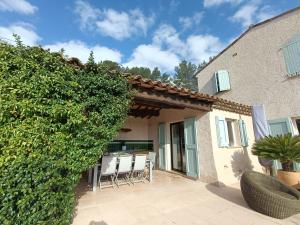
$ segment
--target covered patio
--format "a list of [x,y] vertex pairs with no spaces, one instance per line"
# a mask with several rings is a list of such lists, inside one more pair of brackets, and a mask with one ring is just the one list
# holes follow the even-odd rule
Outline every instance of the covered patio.
[[[196,128],[196,120],[200,117],[211,110],[212,104],[215,100],[213,97],[181,88],[176,87],[156,81],[144,79],[140,76],[131,76],[128,79],[135,91],[132,105],[128,114],[128,118],[124,126],[119,132],[118,136],[109,144],[106,155],[123,154],[125,153],[134,156],[140,154],[147,154],[150,152],[156,152],[156,159],[151,161],[146,165],[149,169],[149,181],[152,182],[152,163],[157,168],[164,170],[170,170],[174,169],[195,178],[199,178],[198,169],[197,143]],[[93,191],[96,191],[99,178],[101,159],[98,162],[94,167],[89,170],[89,183],[93,185]],[[176,130],[172,133],[172,124],[177,124]],[[187,132],[189,139],[185,140],[183,132]],[[174,133],[179,131],[179,124],[181,127],[181,136]],[[173,140],[173,146],[169,146]],[[170,148],[174,150],[172,153]]]
[[94,193],[87,185],[85,180],[78,186],[77,193],[78,200],[73,221],[73,225],[142,225],[167,225],[171,224],[190,225],[196,224],[249,225],[294,225],[299,224],[300,218],[299,214],[284,220],[279,220],[262,215],[248,208],[241,194],[238,183],[234,185],[220,188],[213,185],[189,179],[179,174],[160,171],[154,171],[155,180],[151,183],[142,183],[131,186],[122,186],[118,189],[104,189]]

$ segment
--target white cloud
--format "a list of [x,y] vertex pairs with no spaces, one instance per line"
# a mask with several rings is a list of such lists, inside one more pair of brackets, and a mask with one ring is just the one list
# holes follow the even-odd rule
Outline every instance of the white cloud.
[[0,39],[4,39],[2,40],[7,41],[10,43],[14,44],[14,39],[13,34],[16,34],[20,36],[21,37],[21,41],[26,45],[31,45],[29,46],[37,45],[39,40],[41,39],[35,31],[33,26],[29,24],[25,23],[16,23],[6,27],[1,26],[0,29]]
[[198,64],[204,60],[208,61],[209,57],[214,56],[226,46],[221,42],[219,38],[211,35],[192,35],[185,39],[181,39],[178,33],[175,28],[171,26],[166,24],[162,24],[157,30],[154,34],[151,44],[147,45],[140,45],[135,49],[127,63],[123,64],[128,67],[139,66],[146,66],[152,68],[156,66],[160,68],[160,70],[164,72],[168,72],[173,71],[175,66],[178,65],[178,62],[185,59],[186,60]]
[[241,23],[244,28],[254,23],[255,23],[255,14],[258,8],[259,7],[253,4],[243,5],[234,15],[233,14],[232,21]]
[[249,26],[249,25],[257,23],[270,18],[274,16],[276,13],[271,7],[267,5],[262,7],[260,7],[261,1],[256,0],[258,1],[251,1],[251,2],[247,4],[242,6],[230,19],[234,22],[241,23],[244,29],[245,28]]
[[208,8],[209,7],[218,6],[222,4],[227,3],[234,5],[236,5],[240,4],[243,0],[204,0],[204,7]]
[[83,29],[90,28],[94,22],[98,17],[101,13],[101,11],[92,7],[88,2],[84,2],[84,1],[79,0],[75,2],[75,12],[78,16],[79,15],[80,28]]
[[35,6],[31,4],[27,1],[23,0],[0,0],[0,11],[16,12],[24,14],[32,14],[36,11],[39,9]]
[[146,17],[140,9],[129,10],[128,12],[121,11],[117,11],[113,9],[105,9],[101,10],[93,7],[88,3],[81,0],[77,0],[75,7],[75,13],[79,14],[80,20],[80,25],[81,29],[89,28],[97,31],[103,35],[111,37],[118,40],[122,40],[130,37],[134,35],[139,35],[141,34],[146,35],[149,28],[154,22],[154,17],[153,15]]
[[259,10],[259,11],[257,15],[258,22],[260,22],[268,19],[273,17],[278,13],[272,9],[271,6],[267,5],[263,7]]
[[186,42],[188,50],[187,51],[188,53],[187,58],[191,61],[195,63],[199,63],[203,61],[203,60],[208,61],[209,57],[214,56],[215,56],[225,47],[224,43],[221,42],[219,38],[211,35],[192,35],[190,36],[189,36]]
[[174,27],[171,26],[166,24],[162,24],[155,32],[153,38],[153,43],[163,49],[167,49],[172,52],[177,53],[175,54],[185,55],[186,47],[184,42],[180,39],[179,35]]
[[119,51],[102,46],[98,45],[93,46],[89,46],[85,43],[81,41],[75,40],[70,40],[72,41],[64,42],[59,42],[54,44],[42,46],[46,49],[50,49],[52,51],[59,51],[63,48],[65,50],[65,54],[70,57],[76,57],[80,59],[83,63],[86,63],[90,54],[91,51],[93,51],[95,60],[97,62],[104,60],[110,60],[119,63],[121,62],[122,55]]
[[180,61],[179,57],[175,54],[169,51],[165,51],[161,49],[157,46],[152,44],[148,45],[140,45],[135,49],[134,49],[133,53],[128,62],[124,64],[124,66],[133,67],[137,66],[142,67],[148,67],[152,69],[155,67],[159,67],[161,71],[172,71],[176,65],[178,65],[179,61]]
[[195,13],[192,17],[181,17],[179,18],[179,22],[183,28],[185,30],[191,28],[195,25],[197,26],[198,25],[201,23],[203,16],[203,12],[199,12]]

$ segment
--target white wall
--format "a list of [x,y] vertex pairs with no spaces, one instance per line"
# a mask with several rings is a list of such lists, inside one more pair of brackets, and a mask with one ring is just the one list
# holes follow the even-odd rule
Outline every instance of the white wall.
[[[250,116],[240,115],[238,114],[214,109],[209,115],[211,131],[211,141],[213,154],[215,162],[215,165],[218,181],[226,185],[231,184],[238,182],[242,173],[246,170],[254,170],[262,173],[262,168],[259,163],[257,157],[253,155],[251,151],[254,140],[255,142],[252,122],[252,118]],[[242,119],[246,122],[247,133],[249,140],[249,146],[245,148],[241,147],[236,147],[220,148],[218,145],[217,135],[216,124],[215,120],[216,116],[225,116],[225,118],[233,119],[237,120]]]
[[300,76],[292,78],[286,76],[287,72],[281,47],[290,39],[296,35],[300,35],[300,10],[286,15],[267,23],[254,28],[210,64],[198,74],[198,81],[199,91],[213,95],[212,77],[215,71],[223,69],[229,71],[231,86],[231,90],[217,95],[220,97],[248,105],[259,104],[264,104],[266,109],[266,114],[268,119],[275,119],[289,117],[296,117],[300,116]]
[[[200,172],[200,179],[206,182],[214,182],[218,181],[226,185],[238,182],[240,174],[247,169],[253,169],[257,171],[262,171],[261,166],[259,165],[257,157],[252,155],[251,148],[254,141],[254,136],[251,117],[223,111],[219,110],[214,110],[211,112],[202,112],[200,111],[187,109],[183,110],[171,110],[163,109],[161,112],[159,117],[153,117],[150,119],[144,119],[129,117],[124,127],[125,128],[131,128],[133,131],[126,133],[120,133],[117,139],[138,140],[153,140],[154,147],[154,151],[157,152],[157,160],[159,156],[158,135],[158,123],[166,123],[166,128],[165,132],[166,136],[166,169],[171,171],[171,154],[170,131],[170,124],[177,122],[184,121],[185,118],[196,117],[197,140]],[[246,121],[247,128],[247,132],[249,139],[249,146],[246,150],[241,147],[229,148],[219,148],[218,143],[216,130],[215,117],[220,115],[237,120],[241,118]]]
[[124,125],[123,128],[128,128],[132,130],[128,132],[120,132],[116,138],[114,139],[119,140],[147,140],[149,139],[148,120],[146,119],[136,118],[129,116]]

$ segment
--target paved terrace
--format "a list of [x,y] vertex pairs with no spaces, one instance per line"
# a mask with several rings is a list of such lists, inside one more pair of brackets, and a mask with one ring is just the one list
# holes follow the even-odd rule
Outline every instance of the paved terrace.
[[121,186],[115,189],[109,188],[93,193],[83,181],[78,188],[78,204],[76,208],[76,214],[73,223],[75,225],[172,225],[176,224],[181,225],[194,225],[198,224],[219,225],[276,225],[280,224],[291,225],[300,225],[300,214],[289,218],[285,220],[279,220],[268,217],[249,209],[243,199],[238,185],[231,187],[225,187],[221,188],[198,181],[191,180],[178,175],[159,171],[155,171],[153,183],[138,183],[133,186]]

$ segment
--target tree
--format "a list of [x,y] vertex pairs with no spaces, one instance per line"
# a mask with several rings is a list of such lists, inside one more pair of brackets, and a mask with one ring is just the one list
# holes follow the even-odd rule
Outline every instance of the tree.
[[[80,178],[81,173],[94,165],[105,150],[107,145],[117,134],[127,117],[127,112],[130,105],[131,96],[127,80],[119,73],[110,74],[99,67],[94,70],[87,67],[82,69],[71,65],[58,54],[53,54],[38,47],[26,47],[19,43],[15,46],[0,42],[0,172],[0,224],[12,225],[17,224],[71,224],[75,200],[74,190]],[[89,64],[95,66],[91,54]]]
[[150,79],[151,75],[151,70],[149,68],[145,67],[133,67],[129,69],[128,68],[128,72],[134,75],[139,75],[145,78],[146,78]]
[[202,70],[207,64],[208,63],[204,60],[203,59],[202,63],[199,64],[197,70],[198,72]]
[[91,72],[96,72],[97,70],[97,64],[95,63],[93,51],[91,51],[87,62],[85,66],[86,66],[86,71]]
[[191,89],[196,91],[197,89],[197,80],[195,74],[197,70],[197,66],[189,62],[189,64],[187,61],[183,60],[184,61],[180,62],[179,66],[176,66],[175,69],[174,81],[177,86]]
[[161,76],[161,73],[159,69],[157,68],[159,67],[155,67],[152,72],[150,78],[150,79],[155,80],[159,80]]
[[123,71],[123,68],[117,63],[109,60],[106,60],[102,61],[98,63],[98,67],[101,69],[99,70],[103,69],[107,71],[112,71],[119,72]]

